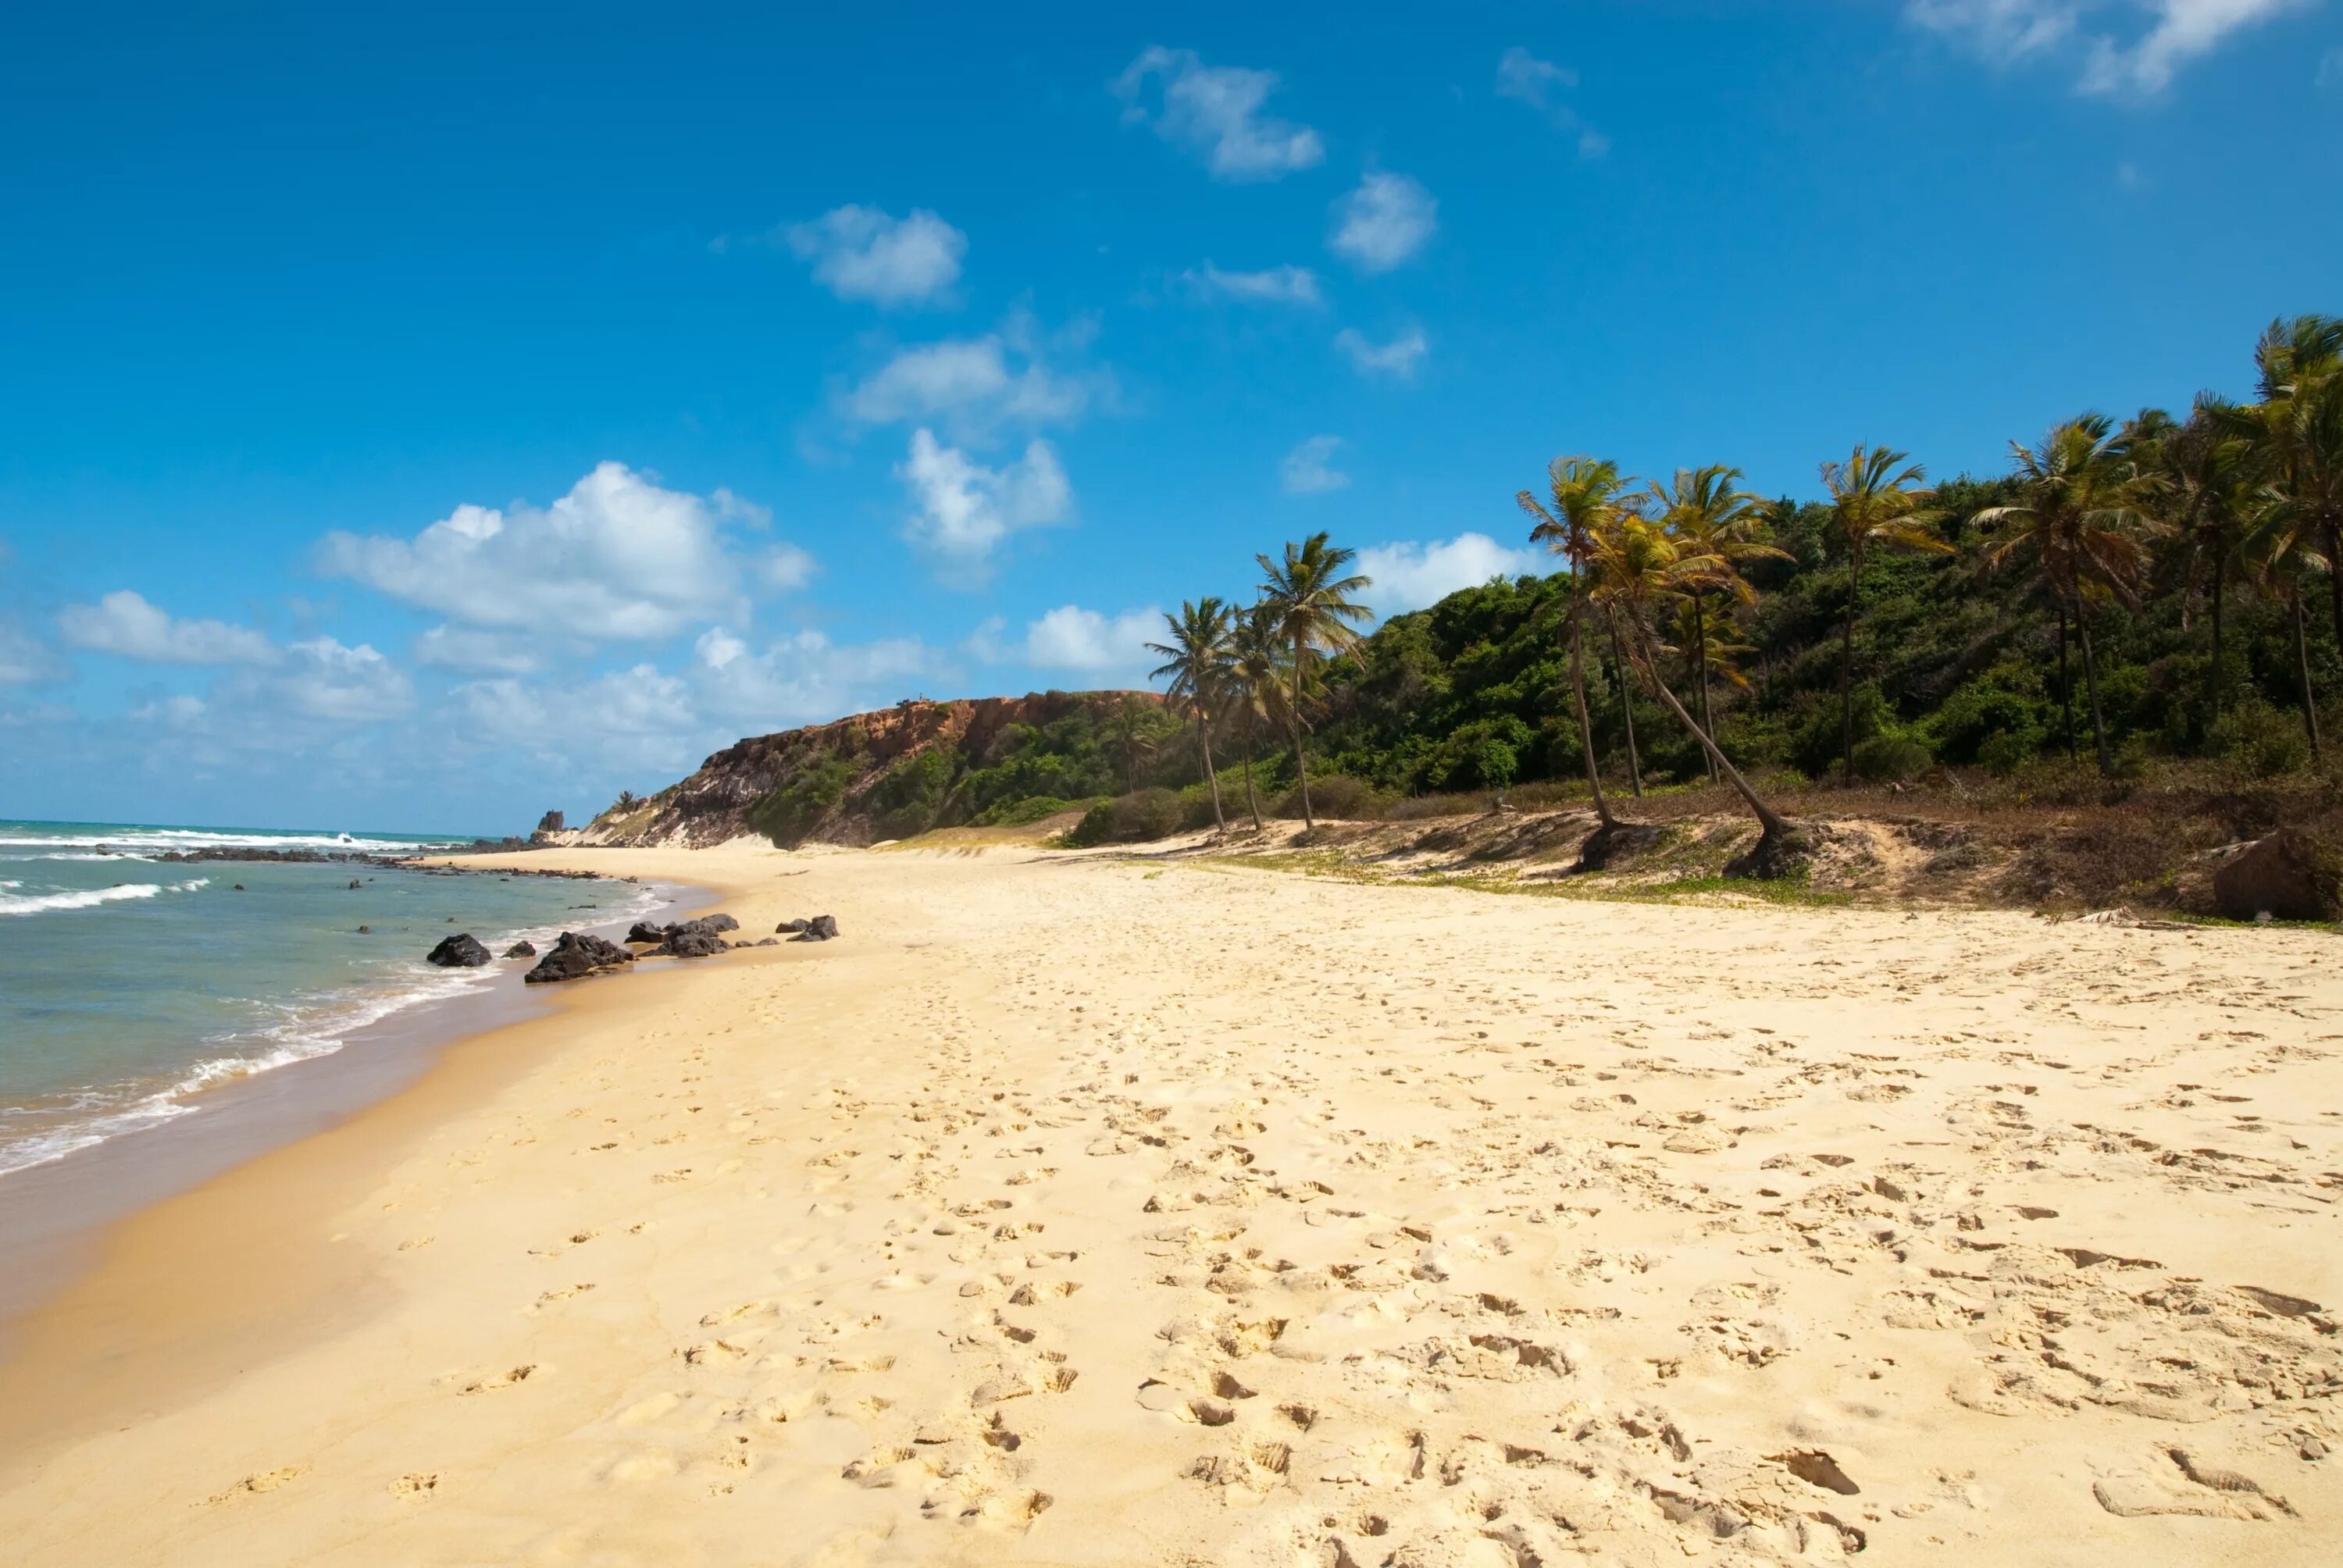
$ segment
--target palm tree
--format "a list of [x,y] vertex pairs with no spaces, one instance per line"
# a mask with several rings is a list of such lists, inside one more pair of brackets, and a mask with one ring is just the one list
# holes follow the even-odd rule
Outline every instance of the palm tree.
[[2288,496],[2274,487],[2246,543],[2250,571],[2266,595],[2288,605],[2303,699],[2306,731],[2314,765],[2322,759],[2321,738],[2307,646],[2305,608],[2306,581],[2314,571],[2333,577],[2332,561],[2317,549],[2317,519],[2308,509],[2295,507]]
[[1212,754],[1210,734],[1212,713],[1226,685],[1233,611],[1221,598],[1208,595],[1200,601],[1184,602],[1179,616],[1165,615],[1171,642],[1148,644],[1149,650],[1164,656],[1168,662],[1152,672],[1152,678],[1170,678],[1169,697],[1186,705],[1193,715],[1204,769],[1212,796],[1217,829],[1225,834],[1225,823]]
[[[2343,564],[2343,317],[2308,315],[2272,322],[2256,347],[2262,402],[2255,411],[2260,444],[2274,472],[2275,482],[2296,520],[2288,526],[2307,532],[2308,547],[2322,547],[2326,561]],[[2343,646],[2343,569],[2329,568],[2327,574],[2338,642]]]
[[2252,500],[2253,446],[2239,430],[2239,410],[2212,393],[2200,394],[2187,422],[2176,422],[2160,409],[2146,409],[2124,426],[2121,441],[2157,522],[2176,546],[2184,632],[2189,628],[2189,596],[2203,581],[2211,615],[2211,658],[2206,690],[2211,723],[2220,721],[2226,695],[2225,618],[2232,574],[2240,566]]
[[2073,618],[2082,647],[2097,764],[2104,776],[2113,772],[2097,678],[2095,653],[2086,610],[2087,586],[2135,609],[2140,602],[2136,589],[2147,558],[2141,538],[2153,526],[2140,507],[2141,483],[2128,472],[2119,437],[2106,416],[2087,414],[2053,427],[2034,448],[2012,441],[2018,487],[2026,498],[2022,504],[1985,508],[1972,519],[1981,527],[2014,526],[1988,552],[1987,565],[1996,568],[2020,551],[2031,551],[2063,614]]
[[[1714,464],[1693,469],[1677,469],[1668,487],[1653,481],[1647,493],[1661,523],[1674,535],[1681,549],[1694,556],[1715,556],[1735,580],[1739,580],[1738,563],[1758,558],[1789,558],[1784,552],[1759,539],[1765,516],[1758,498],[1737,487],[1743,471],[1728,465]],[[1708,647],[1708,588],[1696,586],[1688,591],[1693,647]],[[1704,658],[1695,660],[1700,721],[1710,735],[1715,732],[1710,693],[1710,662]],[[1712,783],[1719,778],[1712,762],[1708,769]]]
[[1157,739],[1147,723],[1151,711],[1137,696],[1126,695],[1118,704],[1109,727],[1122,760],[1125,792],[1136,790],[1139,767],[1156,750]]
[[1526,489],[1516,493],[1517,506],[1537,520],[1529,536],[1565,559],[1572,578],[1571,605],[1565,619],[1573,696],[1584,766],[1599,822],[1604,829],[1616,825],[1601,782],[1585,694],[1584,670],[1584,625],[1594,537],[1607,523],[1627,481],[1614,463],[1583,456],[1554,457],[1548,469],[1551,510]]
[[1311,666],[1313,655],[1348,652],[1362,641],[1353,625],[1372,619],[1373,613],[1351,597],[1373,585],[1365,576],[1344,574],[1355,558],[1354,551],[1329,547],[1327,532],[1321,530],[1298,545],[1289,540],[1281,561],[1263,554],[1256,558],[1265,575],[1262,594],[1273,609],[1282,639],[1291,650],[1288,726],[1294,750],[1306,830],[1314,829],[1302,740],[1302,709],[1312,681]]
[[1843,782],[1853,785],[1852,665],[1854,631],[1859,612],[1862,578],[1871,546],[1875,543],[1938,553],[1951,553],[1952,548],[1924,526],[1929,516],[1919,508],[1931,496],[1925,485],[1925,470],[1903,452],[1857,443],[1846,463],[1827,462],[1821,466],[1821,478],[1832,496],[1832,516],[1848,553],[1850,577],[1847,607],[1842,632],[1840,678]]
[[1275,607],[1264,600],[1235,617],[1230,638],[1228,670],[1232,694],[1238,702],[1246,754],[1245,779],[1249,809],[1256,833],[1263,827],[1254,780],[1258,725],[1265,721],[1273,729],[1284,727],[1287,719],[1286,687],[1282,668],[1282,646]]
[[1686,554],[1664,526],[1634,510],[1622,508],[1595,537],[1592,563],[1595,579],[1594,593],[1624,628],[1627,654],[1638,674],[1700,745],[1725,779],[1740,794],[1762,827],[1756,862],[1765,864],[1768,852],[1795,839],[1795,830],[1756,792],[1673,692],[1656,668],[1655,653],[1663,648],[1654,628],[1693,591],[1722,592],[1745,603],[1755,593],[1722,557],[1713,553]]

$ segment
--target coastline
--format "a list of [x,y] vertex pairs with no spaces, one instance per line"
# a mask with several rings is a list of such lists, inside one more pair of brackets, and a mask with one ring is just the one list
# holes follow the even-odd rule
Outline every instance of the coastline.
[[[549,999],[521,983],[521,966],[504,964],[478,983],[452,995],[394,999],[380,1014],[339,1034],[338,1047],[228,1078],[179,1097],[189,1111],[0,1174],[0,1236],[9,1250],[10,1268],[0,1282],[0,1363],[9,1358],[20,1322],[92,1264],[112,1227],[268,1152],[336,1127],[416,1081],[455,1043],[543,1016]],[[615,935],[635,919],[669,919],[706,906],[716,895],[708,889],[661,879],[644,885],[654,902],[645,910],[578,929]],[[498,871],[547,874],[515,865]]]
[[2343,1503],[2323,1442],[2343,1362],[2319,1328],[2343,1284],[2324,1171],[2343,1167],[2343,993],[2310,933],[2055,927],[2010,914],[1597,905],[1345,883],[1198,863],[1014,851],[799,855],[740,850],[599,852],[711,888],[752,933],[788,915],[837,912],[846,936],[581,983],[543,1017],[459,1041],[399,1094],[132,1218],[0,1371],[0,1531],[30,1563],[470,1563],[483,1561],[1289,1563],[1332,1539],[1354,1560],[1464,1561],[1495,1544],[1622,1561],[2302,1561]]

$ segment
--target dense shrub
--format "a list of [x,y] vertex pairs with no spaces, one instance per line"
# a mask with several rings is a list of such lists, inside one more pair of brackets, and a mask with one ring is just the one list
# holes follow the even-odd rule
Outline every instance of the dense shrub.
[[[1374,819],[1383,816],[1390,799],[1363,780],[1334,773],[1322,778],[1312,776],[1309,786],[1311,806],[1316,817],[1336,819]],[[1299,784],[1277,801],[1271,813],[1280,818],[1298,819],[1303,817],[1302,793]]]
[[2298,718],[2284,714],[2266,702],[2251,697],[2228,710],[2211,731],[2213,748],[2255,778],[2267,779],[2299,769],[2308,759],[2307,734]]
[[1179,793],[1161,788],[1147,788],[1092,807],[1066,838],[1071,846],[1084,848],[1108,843],[1146,841],[1168,837],[1182,830],[1184,812]]
[[857,770],[856,764],[826,750],[814,749],[790,759],[783,770],[787,781],[761,799],[745,814],[748,824],[780,848],[792,849],[802,843],[829,811],[839,803]]
[[1856,744],[1852,754],[1855,774],[1870,782],[1902,782],[1916,777],[1932,765],[1933,759],[1926,746],[1902,737],[1880,735]]

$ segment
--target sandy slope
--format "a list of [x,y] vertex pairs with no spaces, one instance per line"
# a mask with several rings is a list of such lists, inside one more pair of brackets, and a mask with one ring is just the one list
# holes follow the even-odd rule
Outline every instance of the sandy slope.
[[2329,1554],[2343,1512],[2342,1342],[2343,994],[2328,935],[2056,927],[2018,915],[1665,909],[1319,882],[1271,871],[988,854],[578,853],[578,861],[729,885],[748,925],[830,910],[847,937],[592,983],[554,1020],[474,1041],[408,1096],[146,1217],[0,1381],[0,1408],[35,1413],[0,1485],[0,1537],[24,1563],[2309,1563]]

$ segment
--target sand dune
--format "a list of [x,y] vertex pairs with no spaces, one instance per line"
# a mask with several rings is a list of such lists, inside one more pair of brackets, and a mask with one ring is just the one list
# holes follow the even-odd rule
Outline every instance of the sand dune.
[[752,933],[786,915],[836,912],[846,936],[582,984],[555,1019],[471,1041],[407,1096],[142,1218],[0,1373],[15,1442],[0,1483],[0,1536],[23,1563],[2310,1563],[2333,1553],[2343,1360],[2343,991],[2328,934],[2058,926],[2018,915],[1618,906],[1320,881],[1252,869],[992,852],[798,855],[578,850],[576,863],[719,884]]

